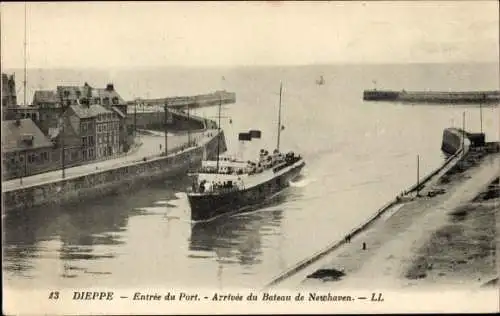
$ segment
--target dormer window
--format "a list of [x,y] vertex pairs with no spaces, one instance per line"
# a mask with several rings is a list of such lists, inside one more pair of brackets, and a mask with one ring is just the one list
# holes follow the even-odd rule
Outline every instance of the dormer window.
[[33,144],[34,136],[31,134],[24,134],[21,136],[21,140],[26,144],[30,146],[34,145]]
[[112,99],[112,103],[116,105],[117,104],[119,104],[119,99],[117,97],[113,97]]

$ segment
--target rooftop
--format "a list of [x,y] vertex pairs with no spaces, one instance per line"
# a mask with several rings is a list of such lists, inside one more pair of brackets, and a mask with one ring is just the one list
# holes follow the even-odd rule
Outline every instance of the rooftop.
[[33,104],[42,103],[55,103],[59,100],[57,100],[57,96],[55,92],[51,90],[36,90],[34,94],[33,100]]
[[114,88],[113,84],[109,84],[104,88],[94,88],[86,83],[82,86],[57,86],[57,94],[63,94],[63,97],[67,99],[79,99],[83,97],[102,98],[109,98],[111,101],[114,97],[118,99],[118,104],[125,104],[125,102],[117,92]]
[[98,116],[100,114],[112,113],[113,112],[109,110],[100,105],[96,104],[93,104],[89,106],[88,107],[83,105],[74,105],[70,106],[70,107],[79,118],[89,118]]
[[2,152],[11,152],[22,151],[28,149],[32,149],[50,147],[54,144],[49,140],[32,120],[28,118],[29,119],[13,120],[7,120],[2,122]]
[[114,106],[113,105],[112,110],[115,111],[120,117],[125,118],[126,118],[126,115],[118,108]]

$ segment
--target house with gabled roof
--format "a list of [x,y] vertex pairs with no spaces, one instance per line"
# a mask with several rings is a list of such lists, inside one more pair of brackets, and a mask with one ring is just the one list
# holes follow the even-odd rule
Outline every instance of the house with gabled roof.
[[[78,133],[83,132],[80,136],[82,146],[88,146],[87,150],[82,149],[80,154],[82,160],[97,158],[110,157],[128,148],[127,141],[127,107],[126,103],[111,83],[106,85],[106,88],[94,88],[85,82],[83,86],[60,85],[53,91],[40,90],[35,92],[33,105],[40,108],[40,126],[45,133],[58,128],[61,115],[67,112],[69,116],[73,116],[73,121],[77,120],[81,121],[82,127],[73,129]],[[95,133],[90,133],[87,126],[94,126]],[[96,145],[95,150],[91,151],[91,139]],[[116,131],[116,124],[119,131]]]
[[24,119],[8,120],[2,121],[2,153],[3,165],[2,172],[4,180],[19,177],[23,177],[49,170],[54,169],[54,145],[30,118]]
[[121,153],[120,141],[120,119],[117,113],[98,104],[85,105],[79,104],[70,105],[64,113],[58,144],[64,144],[65,148],[70,147],[65,150],[69,156],[64,156],[71,161],[85,161],[97,159],[111,158]]

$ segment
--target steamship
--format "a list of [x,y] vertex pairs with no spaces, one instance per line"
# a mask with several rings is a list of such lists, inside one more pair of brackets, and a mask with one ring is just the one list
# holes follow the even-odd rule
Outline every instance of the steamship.
[[[245,209],[246,207],[260,203],[287,187],[292,180],[298,176],[305,165],[304,159],[299,155],[293,152],[284,153],[280,151],[280,141],[281,131],[285,128],[281,123],[281,106],[282,86],[280,86],[280,96],[278,120],[278,132],[276,149],[271,153],[265,149],[261,149],[257,159],[245,161],[228,155],[217,154],[216,160],[205,160],[197,171],[191,174],[193,178],[192,186],[187,195],[191,210],[191,220],[196,222],[210,220],[223,214],[236,213]],[[239,133],[238,138],[241,143],[261,138],[261,130],[251,130],[244,133]],[[220,128],[220,104],[219,106],[219,130]]]

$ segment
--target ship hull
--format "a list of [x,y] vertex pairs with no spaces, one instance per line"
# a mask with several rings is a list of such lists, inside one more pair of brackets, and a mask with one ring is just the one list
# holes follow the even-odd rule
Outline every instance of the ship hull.
[[191,219],[194,221],[206,221],[224,214],[232,213],[236,213],[240,211],[245,207],[257,204],[262,202],[285,188],[289,186],[289,182],[297,177],[304,166],[306,162],[302,161],[292,166],[284,172],[269,180],[252,187],[239,191],[235,191],[224,193],[208,195],[187,195],[191,209]]

